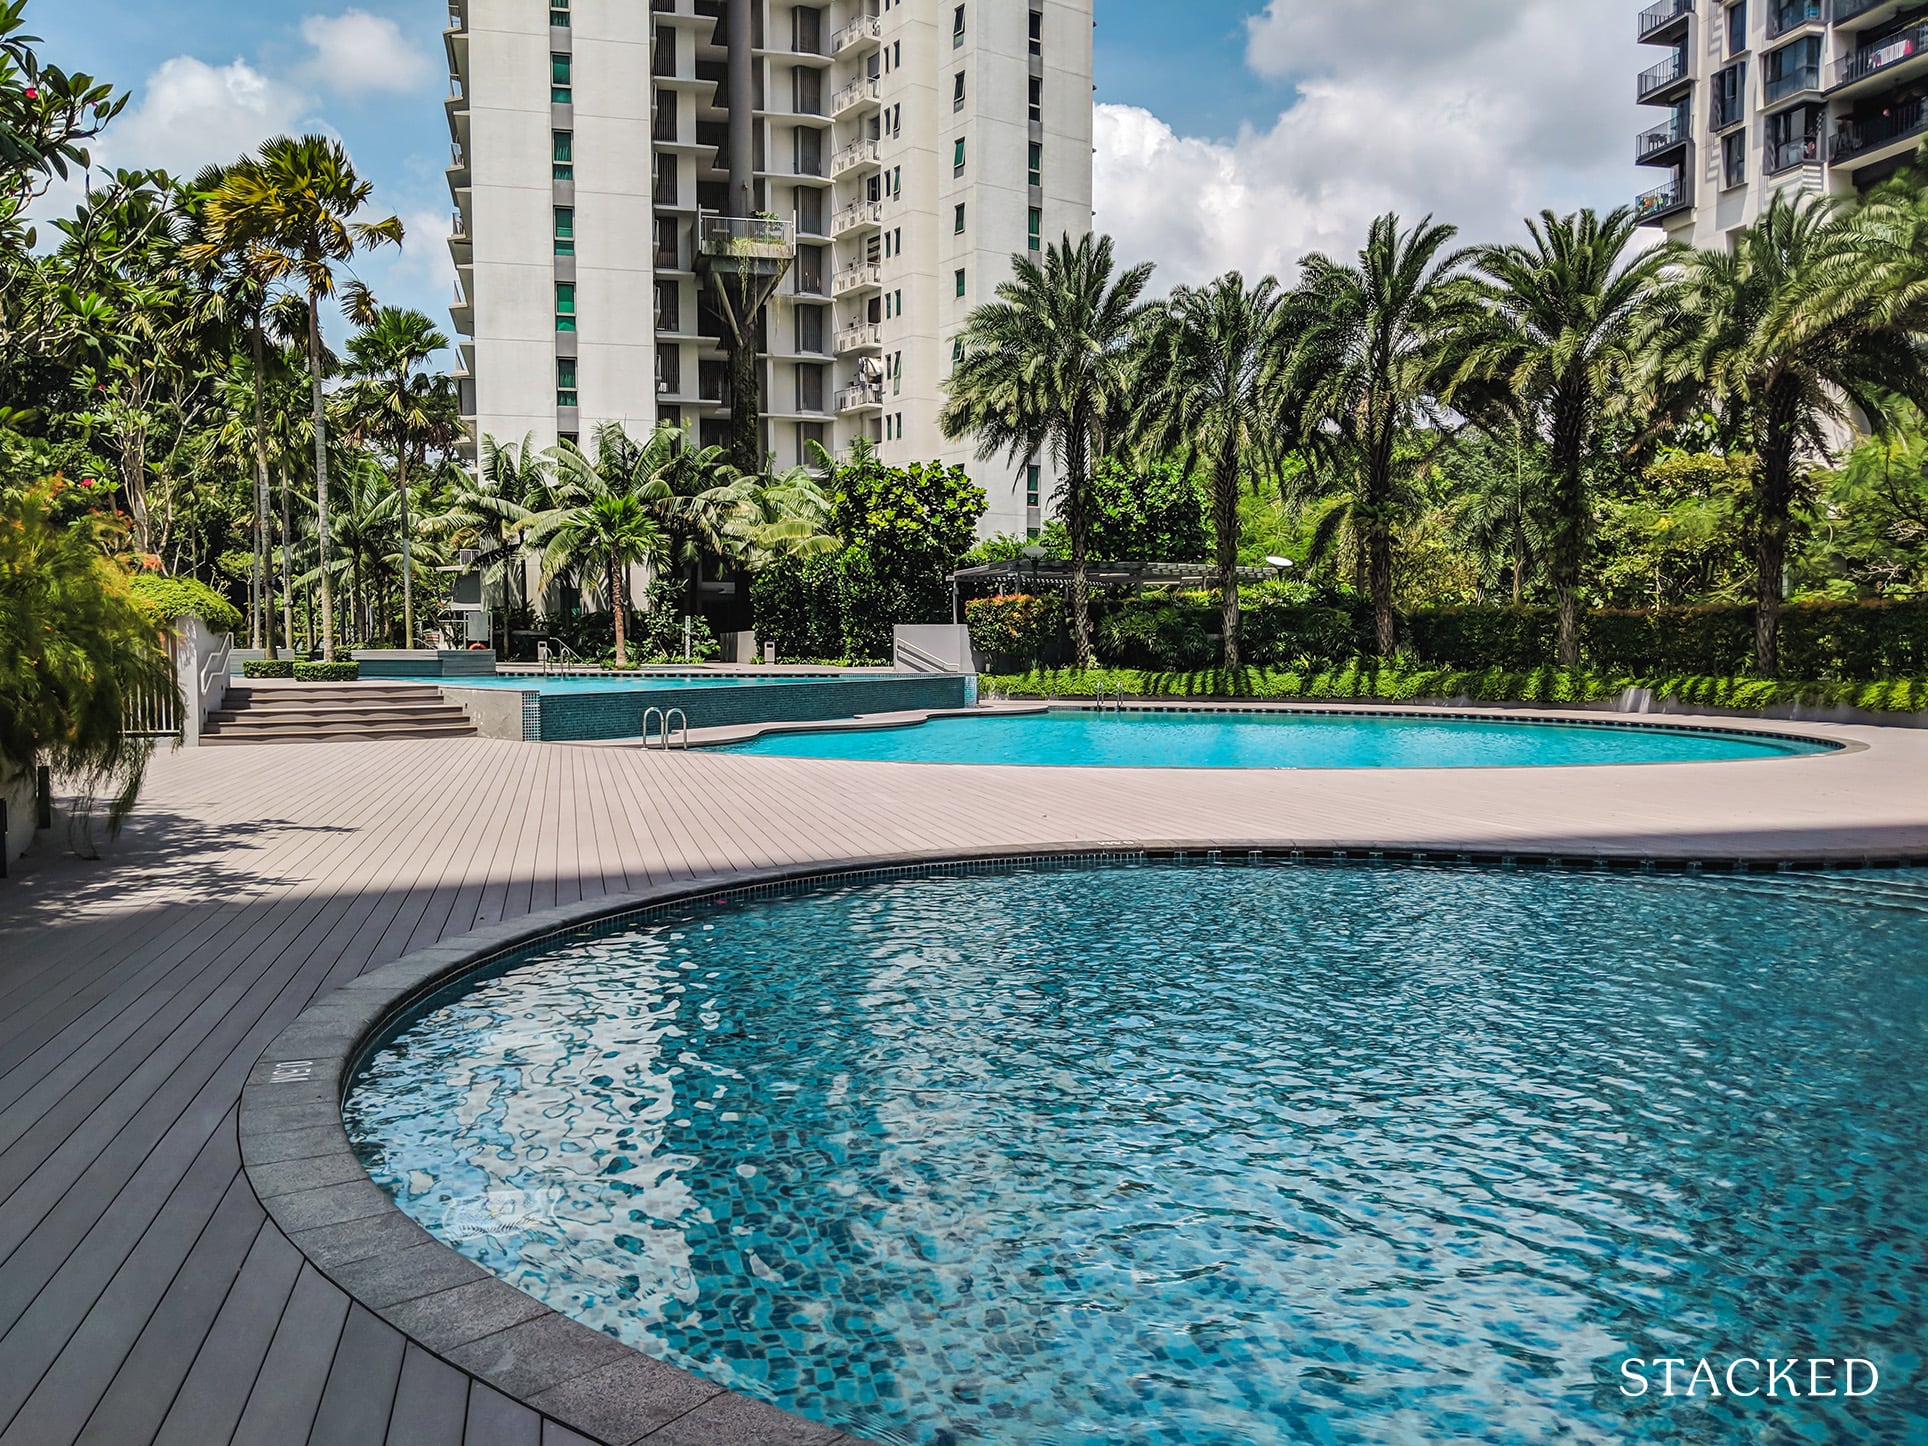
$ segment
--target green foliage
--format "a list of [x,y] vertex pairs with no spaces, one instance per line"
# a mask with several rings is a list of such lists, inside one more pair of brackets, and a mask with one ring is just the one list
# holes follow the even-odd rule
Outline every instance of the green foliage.
[[1054,593],[1041,596],[1014,594],[969,600],[964,609],[972,643],[978,653],[997,662],[1033,666],[1045,659],[1047,651],[1066,636],[1067,618],[1063,599]]
[[1103,615],[1097,627],[1098,655],[1122,666],[1187,672],[1207,666],[1215,652],[1212,630],[1217,621],[1216,612],[1198,593],[1181,597],[1159,594],[1130,600]]
[[190,578],[140,574],[132,579],[130,586],[134,601],[155,626],[169,625],[188,615],[199,615],[212,632],[231,632],[241,626],[242,614],[233,604],[205,584]]
[[[1212,534],[1203,484],[1174,459],[1133,462],[1110,458],[1095,467],[1090,487],[1091,557],[1105,561],[1154,561],[1203,562],[1212,554]],[[1071,558],[1070,536],[1062,519],[1047,523],[1038,541],[1051,558],[1062,561]],[[1009,556],[1015,557],[1027,543],[1013,537]],[[983,561],[1008,559],[986,556]]]
[[56,483],[0,495],[0,775],[43,763],[80,777],[87,788],[112,789],[111,822],[116,825],[134,803],[150,745],[123,733],[123,721],[133,700],[173,697],[177,686],[160,630],[137,607],[124,571],[104,554],[121,539],[110,521],[93,516],[65,526],[55,518]]
[[297,661],[292,664],[292,675],[296,681],[323,683],[345,683],[359,680],[359,665],[352,661]]
[[1896,681],[1872,684],[1820,683],[1688,676],[1631,678],[1549,668],[1522,671],[1433,668],[1366,659],[1304,669],[1176,672],[1058,669],[1014,675],[984,675],[980,686],[1011,698],[1080,700],[1122,690],[1127,697],[1284,701],[1361,701],[1407,703],[1526,703],[1548,705],[1582,705],[1611,701],[1632,688],[1648,689],[1658,699],[1699,706],[1744,711],[1797,705],[1854,708],[1874,712],[1920,713],[1928,709],[1928,681]]
[[248,659],[243,661],[243,677],[249,679],[292,679],[295,675],[295,660],[285,658],[265,659]]

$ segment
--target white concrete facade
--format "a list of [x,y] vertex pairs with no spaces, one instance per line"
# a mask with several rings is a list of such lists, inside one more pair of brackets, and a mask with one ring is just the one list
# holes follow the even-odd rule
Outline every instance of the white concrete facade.
[[[798,255],[767,313],[762,386],[763,446],[779,468],[807,460],[811,441],[838,452],[862,436],[890,463],[960,462],[990,497],[984,532],[1025,532],[1041,526],[1055,481],[1047,458],[1035,479],[1009,459],[976,462],[971,444],[946,442],[936,423],[963,318],[1010,273],[1011,257],[1092,227],[1092,0],[752,0],[756,105],[753,141],[757,209],[793,224]],[[730,211],[725,0],[450,0],[449,50],[458,292],[452,316],[461,340],[464,411],[475,436],[545,445],[614,419],[640,432],[667,418],[708,444],[726,441],[729,367],[694,264],[693,233],[699,214]]]
[[1635,24],[1641,41],[1655,47],[1656,63],[1635,81],[1640,103],[1656,107],[1660,123],[1637,138],[1636,159],[1665,173],[1663,183],[1638,199],[1638,211],[1678,240],[1713,249],[1726,246],[1735,232],[1754,221],[1775,192],[1792,189],[1850,195],[1874,185],[1907,163],[1928,131],[1928,5],[1886,0],[1661,0],[1641,11]]

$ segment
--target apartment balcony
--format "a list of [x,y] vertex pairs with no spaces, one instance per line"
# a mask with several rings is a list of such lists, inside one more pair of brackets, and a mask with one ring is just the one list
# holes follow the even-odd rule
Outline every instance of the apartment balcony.
[[786,261],[794,257],[796,249],[790,223],[771,217],[728,217],[705,213],[699,219],[696,230],[696,244],[698,255],[706,257],[777,261]]
[[1641,103],[1670,101],[1691,85],[1691,80],[1684,52],[1677,52],[1661,63],[1641,73],[1637,78],[1637,100]]
[[468,158],[465,149],[459,146],[453,146],[451,150],[451,163],[446,172],[448,183],[452,193],[466,191],[472,188],[472,180]]
[[839,355],[882,349],[882,325],[873,323],[860,323],[842,328],[834,336],[834,353]]
[[829,53],[833,56],[840,57],[846,54],[860,54],[880,44],[882,23],[880,15],[865,15],[832,33]]
[[881,383],[867,383],[860,382],[843,387],[835,394],[836,410],[839,415],[857,414],[882,410],[884,403],[884,390]]
[[454,330],[460,335],[466,337],[474,337],[474,310],[472,302],[458,281],[453,287],[453,297],[450,309],[451,320]]
[[473,240],[467,233],[463,215],[459,210],[452,214],[451,227],[448,242],[453,260],[458,267],[473,265]]
[[1928,102],[1919,96],[1909,100],[1895,102],[1878,115],[1863,119],[1842,119],[1830,145],[1830,161],[1834,166],[1852,170],[1909,152],[1928,129]]
[[1771,42],[1808,25],[1823,25],[1826,21],[1826,10],[1824,0],[1769,0],[1767,19],[1767,34]]
[[830,234],[834,237],[841,237],[881,227],[882,201],[864,201],[845,206],[836,212],[832,220]]
[[1641,12],[1637,18],[1637,39],[1642,43],[1671,43],[1681,38],[1694,9],[1694,0],[1661,0]]
[[879,104],[880,81],[873,77],[862,77],[840,88],[831,98],[829,113],[834,119]]
[[1822,88],[1821,66],[1817,63],[1793,66],[1776,77],[1763,77],[1763,105],[1773,107],[1793,101],[1804,96],[1818,95]]
[[1928,18],[1898,31],[1887,34],[1874,43],[1862,46],[1836,61],[1833,69],[1831,92],[1835,97],[1844,99],[1877,91],[1887,85],[1907,78],[1928,75]]
[[882,289],[881,266],[872,262],[840,268],[833,274],[833,295],[837,297],[860,294],[869,291]]
[[879,141],[867,139],[854,142],[842,148],[833,155],[831,163],[831,177],[840,177],[848,173],[858,172],[881,167]]
[[1691,139],[1691,129],[1685,116],[1677,113],[1666,124],[1641,134],[1636,141],[1636,164],[1676,164],[1675,153]]
[[1768,145],[1764,158],[1764,168],[1767,174],[1776,176],[1809,165],[1819,166],[1823,158],[1824,147],[1819,133],[1813,133],[1790,138]]
[[1634,205],[1636,221],[1640,224],[1651,224],[1691,208],[1692,202],[1691,187],[1684,177],[1677,176],[1664,185],[1649,191],[1636,198]]
[[1908,7],[1908,0],[1833,0],[1833,24],[1838,27],[1853,24],[1863,29],[1884,23]]

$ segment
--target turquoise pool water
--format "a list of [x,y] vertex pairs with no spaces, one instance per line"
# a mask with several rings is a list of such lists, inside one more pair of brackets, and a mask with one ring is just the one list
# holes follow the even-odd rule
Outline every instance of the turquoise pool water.
[[1207,713],[1111,713],[1063,708],[1040,714],[941,718],[899,728],[770,734],[724,750],[751,754],[906,762],[1079,766],[1215,768],[1437,768],[1693,762],[1781,757],[1830,751],[1829,745],[1740,733],[1667,728],[1305,713],[1211,715]]
[[[1928,1179],[1928,879],[1920,875],[1653,876],[1456,868],[1151,865],[902,878],[688,911],[559,942],[428,1006],[368,1060],[344,1108],[369,1171],[424,1227],[559,1310],[721,1383],[879,1441],[1264,1446],[1287,1442],[1902,1442],[1928,1439]],[[1867,1357],[1882,1385],[1859,1400],[1669,1399],[1621,1396],[1623,1360]]]
[[776,684],[836,681],[836,675],[776,675],[654,674],[650,675],[573,676],[559,675],[499,675],[492,677],[448,677],[401,679],[395,681],[430,683],[445,687],[496,687],[550,694],[577,694],[735,686],[762,686]]

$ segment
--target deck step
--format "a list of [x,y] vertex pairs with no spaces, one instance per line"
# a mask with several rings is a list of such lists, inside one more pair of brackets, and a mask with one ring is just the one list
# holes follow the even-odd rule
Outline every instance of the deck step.
[[276,683],[229,687],[221,708],[212,712],[202,736],[204,744],[219,745],[473,737],[477,731],[461,708],[447,702],[434,686],[374,683],[304,685]]

